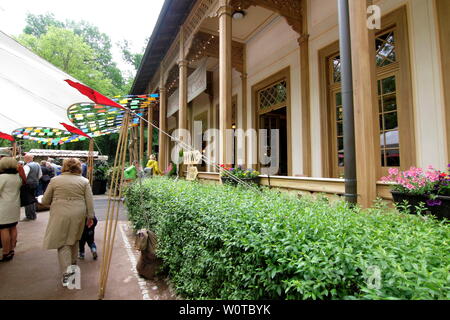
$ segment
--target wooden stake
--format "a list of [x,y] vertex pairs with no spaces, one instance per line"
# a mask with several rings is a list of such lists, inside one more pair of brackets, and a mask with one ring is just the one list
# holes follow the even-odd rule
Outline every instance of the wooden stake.
[[87,165],[88,167],[87,177],[89,180],[92,188],[93,183],[93,179],[94,179],[93,175],[94,157],[93,153],[94,151],[94,141],[92,137],[89,142],[89,149]]
[[104,248],[102,254],[102,262],[100,270],[99,291],[98,296],[99,300],[104,298],[112,254],[120,206],[120,202],[116,204],[115,198],[119,187],[119,197],[118,201],[121,201],[122,191],[122,186],[124,181],[124,177],[123,173],[125,165],[128,138],[129,118],[129,111],[125,115],[120,132],[115,158],[111,182],[109,190],[107,214],[105,226],[104,241]]
[[18,142],[14,141],[12,143],[12,156],[14,159],[17,155],[17,143]]
[[139,161],[142,166],[144,159],[144,145],[145,141],[144,126],[145,126],[144,121],[143,119],[140,119],[140,128],[139,126],[140,131],[139,138]]

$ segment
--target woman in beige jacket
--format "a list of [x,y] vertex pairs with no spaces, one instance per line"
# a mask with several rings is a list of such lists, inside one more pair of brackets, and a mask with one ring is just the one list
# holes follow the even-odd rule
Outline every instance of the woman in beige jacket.
[[12,260],[17,240],[17,226],[20,216],[20,188],[22,184],[22,181],[18,173],[18,163],[13,157],[5,157],[0,160],[0,234],[3,250],[3,254],[0,262],[4,262]]
[[68,271],[68,267],[76,264],[77,260],[78,244],[83,232],[85,223],[87,217],[87,226],[93,225],[94,212],[93,197],[89,181],[85,178],[81,176],[81,164],[79,160],[71,158],[64,160],[61,175],[56,177],[51,180],[42,199],[42,204],[46,205],[50,205],[50,215],[44,241],[44,247],[47,249],[57,249],[59,262],[63,278],[63,286],[67,286],[68,279],[72,274]]

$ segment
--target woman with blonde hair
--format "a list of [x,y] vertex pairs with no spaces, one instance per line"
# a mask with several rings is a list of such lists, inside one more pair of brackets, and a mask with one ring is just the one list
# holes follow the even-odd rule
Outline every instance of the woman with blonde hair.
[[20,189],[22,184],[22,180],[18,173],[18,163],[13,157],[5,157],[0,160],[0,234],[3,252],[2,258],[0,262],[4,262],[12,260],[17,240],[17,226],[20,216]]
[[62,284],[67,288],[69,279],[74,273],[69,271],[69,267],[77,264],[78,243],[82,235],[85,224],[89,227],[93,224],[94,212],[93,197],[90,185],[89,180],[81,176],[82,171],[80,160],[71,158],[64,160],[61,175],[56,177],[51,180],[42,199],[42,204],[46,205],[50,205],[50,215],[44,240],[44,247],[47,249],[57,249],[59,262],[62,275]]

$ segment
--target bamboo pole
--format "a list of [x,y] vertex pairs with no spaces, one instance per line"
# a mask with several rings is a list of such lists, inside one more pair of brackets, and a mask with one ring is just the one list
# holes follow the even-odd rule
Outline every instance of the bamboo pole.
[[105,264],[107,260],[109,252],[109,245],[111,238],[111,233],[112,223],[111,218],[116,206],[116,202],[112,198],[116,196],[117,192],[118,184],[119,170],[119,164],[122,158],[122,153],[124,152],[126,145],[125,132],[129,131],[124,127],[126,127],[127,119],[127,115],[125,115],[119,138],[119,140],[114,166],[115,170],[113,172],[109,193],[109,198],[107,215],[105,228],[104,241],[104,246],[101,272],[100,283],[100,289],[102,297],[104,293],[105,271]]
[[[114,168],[111,179],[108,198],[108,204],[104,236],[103,242],[104,244],[104,249],[102,253],[102,262],[100,270],[99,289],[98,298],[103,299],[104,297],[112,252],[111,243],[113,246],[115,231],[113,238],[111,233],[113,223],[112,218],[116,210],[116,202],[114,198],[117,193],[117,189],[121,187],[119,184],[119,175],[121,184],[123,183],[123,171],[125,164],[125,158],[127,146],[129,118],[129,111],[125,115],[119,135],[119,139],[114,162]],[[119,202],[121,195],[121,191],[119,191]],[[119,209],[120,205],[118,202],[117,206],[117,210]],[[117,218],[115,222],[117,223]]]
[[88,167],[87,177],[89,180],[92,188],[93,183],[93,179],[94,179],[93,175],[94,157],[93,153],[94,151],[94,141],[92,137],[89,141],[89,149],[87,165]]
[[[109,230],[110,234],[110,240],[108,243],[108,249],[106,255],[104,275],[103,290],[104,291],[106,290],[106,286],[110,267],[116,232],[118,220],[118,217],[120,209],[120,200],[121,202],[123,188],[122,188],[124,181],[124,174],[123,169],[125,165],[126,159],[126,148],[124,148],[122,154],[121,164],[121,168],[118,181],[120,182],[119,187],[119,196],[117,205],[114,209],[112,213],[112,217]],[[125,143],[128,139],[128,129],[126,129],[125,134]],[[114,227],[111,235],[111,229],[113,225]],[[128,120],[126,125],[127,127]]]
[[18,142],[14,141],[12,143],[12,157],[15,158],[16,158],[17,154],[17,143]]
[[139,141],[139,161],[141,165],[143,165],[144,157],[144,145],[145,141],[144,124],[144,120],[142,119],[140,119],[140,125],[139,130],[140,128]]

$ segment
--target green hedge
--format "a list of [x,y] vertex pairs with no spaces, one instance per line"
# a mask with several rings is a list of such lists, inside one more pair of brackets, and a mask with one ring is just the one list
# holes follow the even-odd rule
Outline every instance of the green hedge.
[[[136,184],[126,191],[126,201],[130,219],[136,229],[147,227],[155,232],[159,239],[157,254],[162,258],[177,292],[185,298],[202,299],[450,299],[449,226],[431,218],[402,214],[384,209],[374,209],[369,212],[350,208],[342,201],[330,205],[325,198],[317,200],[299,199],[289,195],[266,190],[261,193],[239,187],[207,185],[183,181],[176,182],[162,178],[147,179],[142,185]],[[375,281],[377,267],[381,275],[380,282]]]

